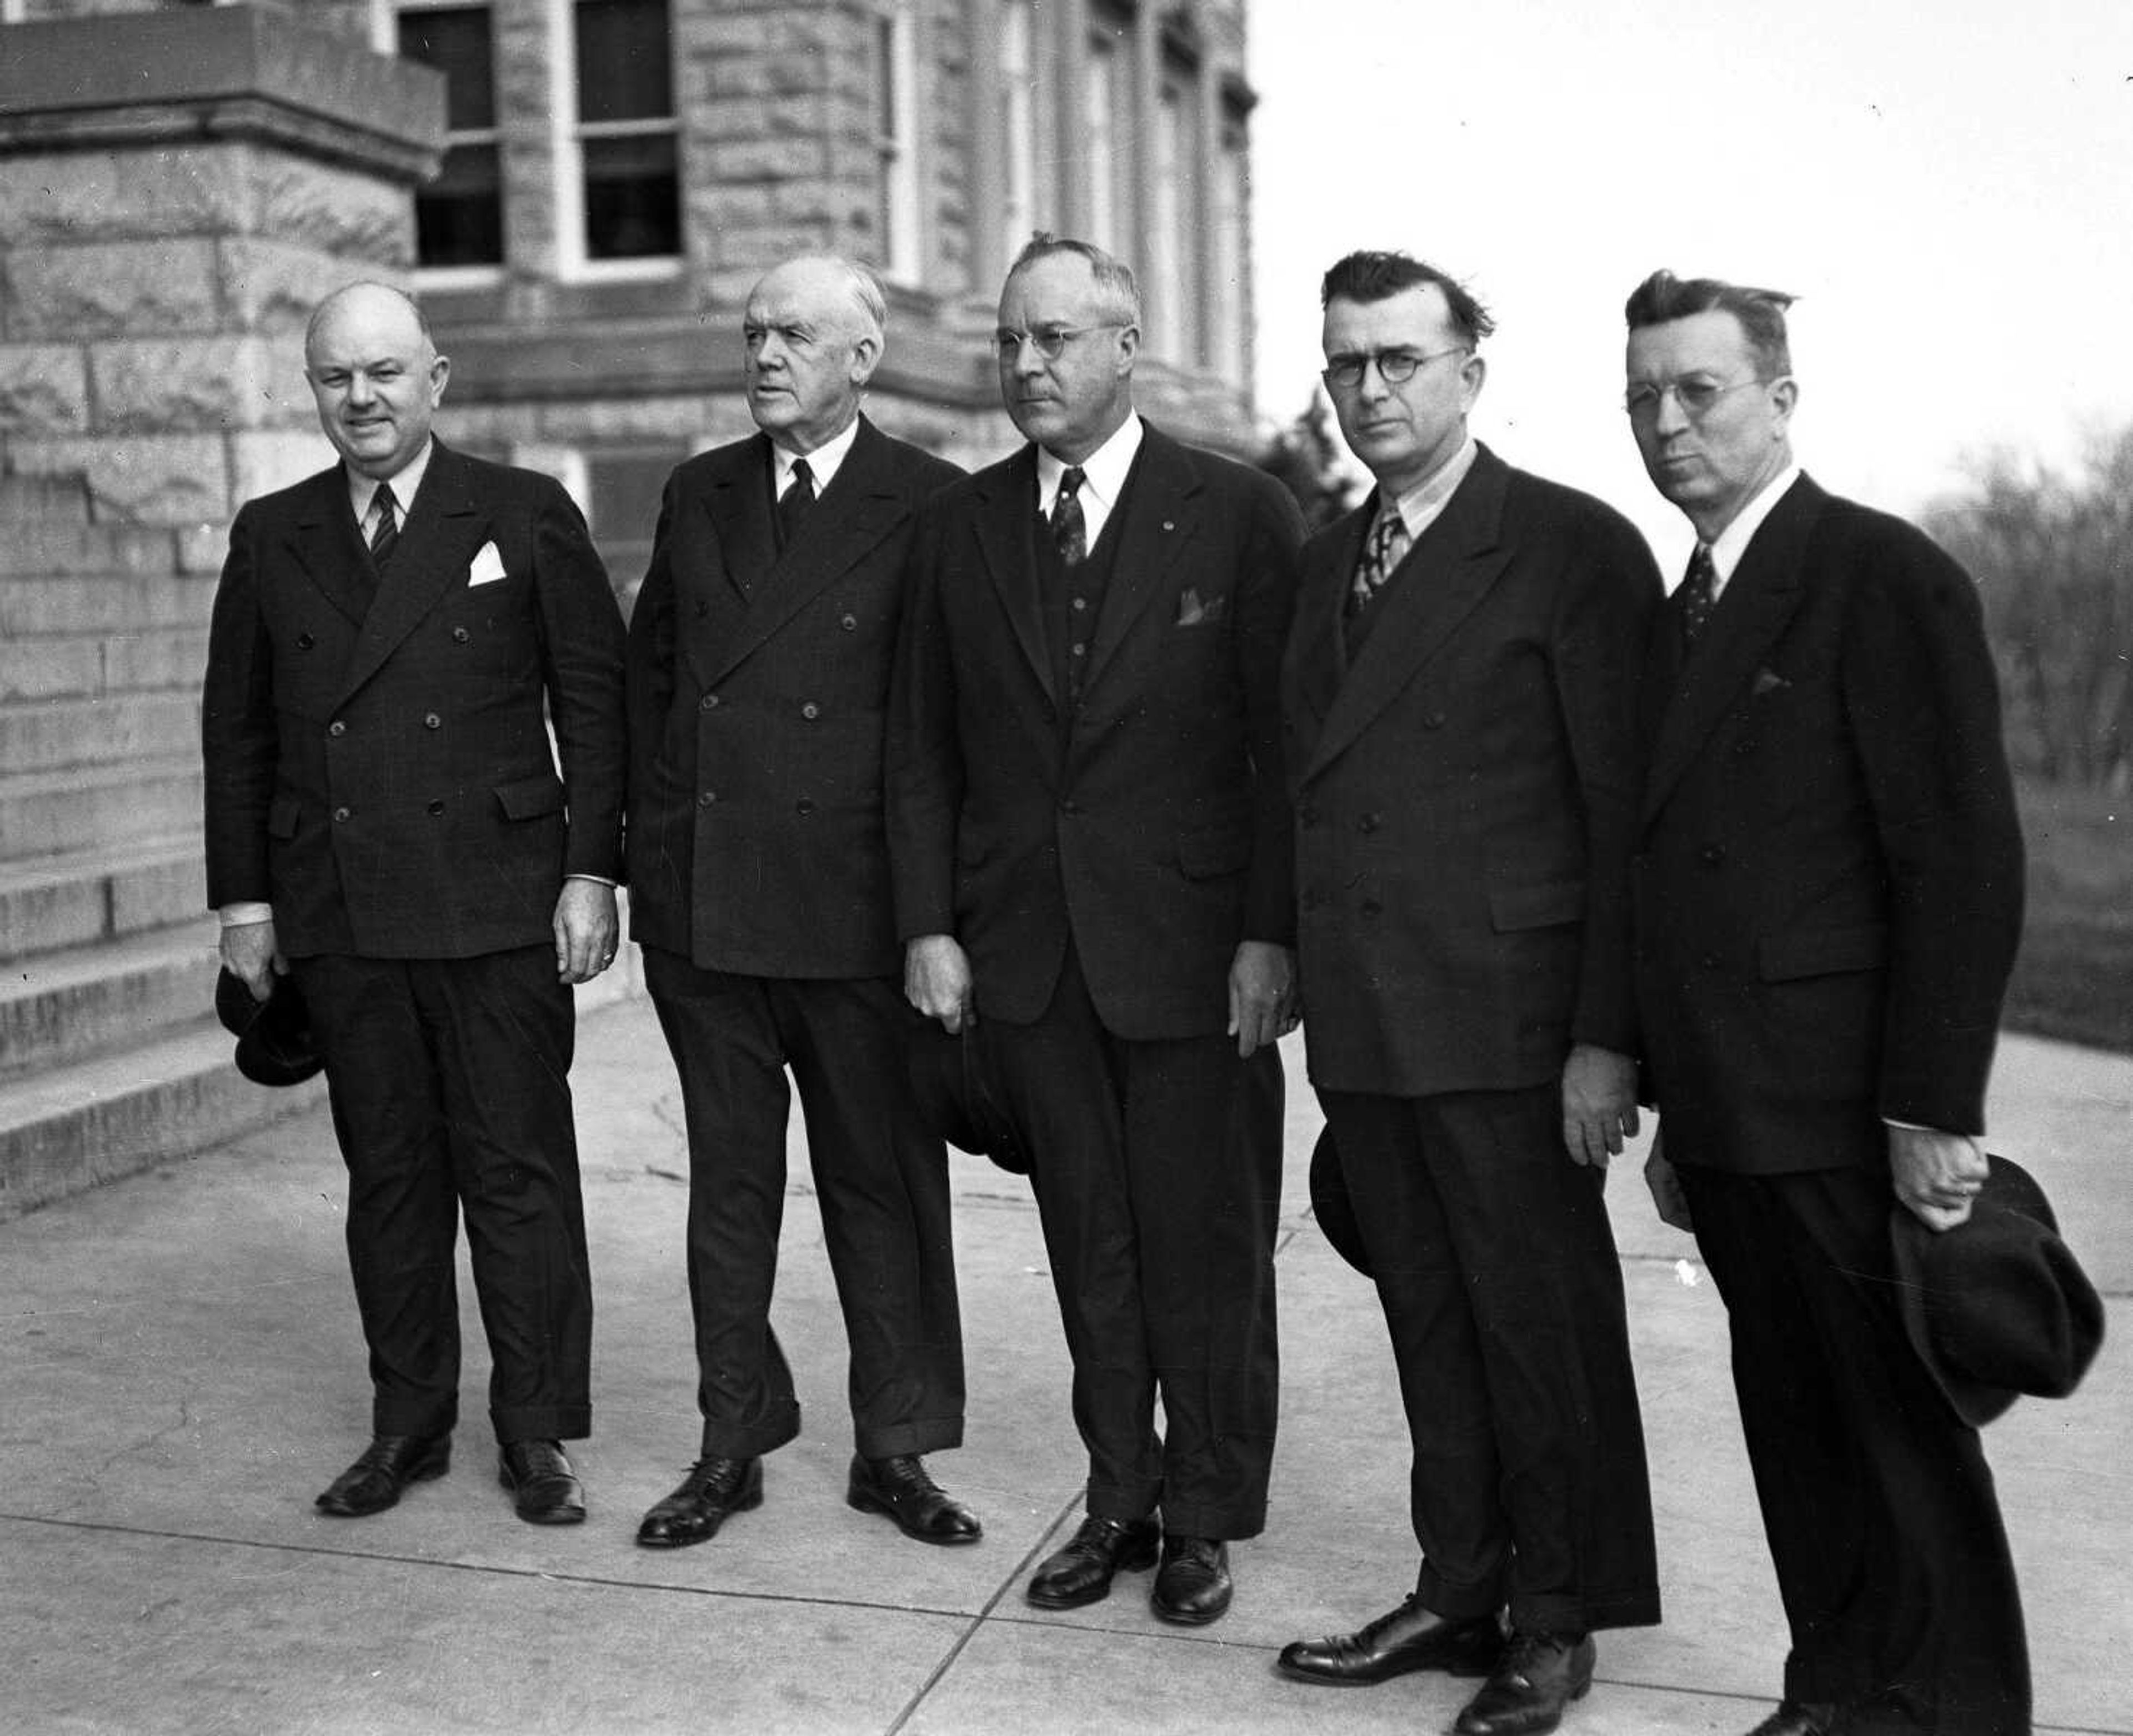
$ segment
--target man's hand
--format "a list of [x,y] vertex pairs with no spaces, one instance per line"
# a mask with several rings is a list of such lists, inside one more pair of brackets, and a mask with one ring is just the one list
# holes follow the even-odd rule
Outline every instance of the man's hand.
[[287,974],[287,963],[278,952],[275,925],[272,919],[225,927],[220,932],[221,964],[244,983],[256,1000],[264,1003],[272,994],[273,977]]
[[1291,950],[1270,942],[1245,940],[1238,947],[1229,974],[1227,1034],[1237,1037],[1240,1058],[1249,1058],[1259,1046],[1271,1045],[1296,1026],[1294,959]]
[[1636,1065],[1633,1058],[1587,1043],[1573,1046],[1562,1074],[1563,1135],[1569,1156],[1575,1163],[1606,1169],[1611,1155],[1621,1152],[1625,1137],[1636,1135],[1639,1124],[1636,1092]]
[[958,1033],[966,1022],[975,1022],[972,974],[966,954],[951,935],[916,936],[907,945],[905,984],[906,1000],[922,1014],[938,1020],[950,1034]]
[[552,925],[559,979],[567,985],[589,982],[614,962],[619,929],[614,888],[599,881],[580,877],[566,879],[555,910]]
[[1893,1185],[1897,1199],[1930,1229],[1942,1233],[1966,1221],[1990,1169],[1980,1143],[1970,1136],[1891,1124],[1886,1128]]
[[1693,1224],[1687,1195],[1677,1171],[1663,1153],[1663,1128],[1655,1132],[1644,1167],[1645,1180],[1661,1222],[1685,1233],[1693,1233]]

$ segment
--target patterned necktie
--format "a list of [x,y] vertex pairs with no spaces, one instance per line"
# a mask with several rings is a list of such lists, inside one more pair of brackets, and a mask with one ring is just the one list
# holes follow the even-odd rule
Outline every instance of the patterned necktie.
[[793,462],[789,485],[780,498],[778,508],[782,543],[790,545],[816,500],[811,471],[804,457]]
[[1086,555],[1086,523],[1083,508],[1077,495],[1086,476],[1081,467],[1069,467],[1063,471],[1049,524],[1053,544],[1062,563],[1069,568],[1077,565]]
[[1380,510],[1354,575],[1348,605],[1352,614],[1366,606],[1381,589],[1408,551],[1410,541],[1403,517],[1396,507],[1389,506]]
[[1681,629],[1685,647],[1692,647],[1706,628],[1715,608],[1717,574],[1710,548],[1699,541],[1692,557],[1681,589]]
[[381,483],[373,494],[373,522],[368,546],[373,565],[382,575],[398,542],[397,503],[389,483]]

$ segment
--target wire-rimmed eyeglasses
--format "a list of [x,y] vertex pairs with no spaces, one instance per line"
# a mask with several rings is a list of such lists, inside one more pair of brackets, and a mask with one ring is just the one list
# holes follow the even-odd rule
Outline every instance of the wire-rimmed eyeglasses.
[[1367,368],[1374,363],[1382,380],[1389,386],[1402,385],[1411,380],[1423,366],[1447,357],[1471,353],[1471,345],[1463,345],[1428,353],[1399,348],[1331,357],[1320,375],[1329,390],[1354,390],[1362,383]]

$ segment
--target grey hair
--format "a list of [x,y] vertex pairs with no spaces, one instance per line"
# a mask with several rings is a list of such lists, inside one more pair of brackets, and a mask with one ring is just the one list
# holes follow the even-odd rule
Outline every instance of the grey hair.
[[1142,320],[1142,305],[1137,282],[1129,267],[1094,243],[1038,229],[1018,254],[1008,273],[1009,279],[1040,259],[1061,254],[1076,256],[1086,263],[1103,303],[1103,310],[1120,325],[1139,329]]

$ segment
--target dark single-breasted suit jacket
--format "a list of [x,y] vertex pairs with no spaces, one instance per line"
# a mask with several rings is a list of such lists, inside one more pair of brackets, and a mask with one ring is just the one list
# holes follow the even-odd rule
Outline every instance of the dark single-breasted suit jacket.
[[368,567],[339,466],[245,505],[237,515],[214,606],[203,709],[209,902],[271,902],[280,948],[291,957],[334,952],[374,958],[461,958],[548,941],[561,882],[570,873],[619,879],[625,759],[622,619],[580,513],[553,478],[464,456],[437,443],[376,599],[364,606]]
[[1557,1075],[1573,1041],[1634,1051],[1626,892],[1637,785],[1635,729],[1639,664],[1662,586],[1646,546],[1629,522],[1595,499],[1509,467],[1484,447],[1466,477],[1370,607],[1375,617],[1351,661],[1342,611],[1378,497],[1312,539],[1283,676],[1287,747],[1298,810],[1298,959],[1311,1078],[1322,1089],[1407,1095],[1530,1086]]
[[954,934],[970,956],[980,1015],[1028,1024],[1047,1007],[1071,934],[1098,1016],[1116,1036],[1146,1041],[1221,1034],[1226,1022],[1228,967],[1244,939],[1288,944],[1293,936],[1291,824],[1282,779],[1277,685],[1281,649],[1293,607],[1301,517],[1287,493],[1268,475],[1147,429],[1124,496],[1101,534],[1119,538],[1076,706],[1055,689],[1039,592],[1035,448],[1026,448],[937,496],[923,514],[896,679],[891,734],[888,817],[900,935]]
[[628,659],[632,744],[628,854],[633,937],[722,972],[784,978],[852,978],[899,975],[903,961],[892,909],[883,808],[884,730],[907,560],[919,507],[963,472],[950,463],[885,435],[863,418],[848,454],[790,546],[780,552],[773,517],[771,444],[761,434],[689,459],[667,483],[652,561],[631,618]]
[[1754,1173],[1886,1163],[1881,1117],[1963,1132],[1981,1132],[1985,1087],[2022,911],[2022,847],[2001,734],[1996,682],[1972,583],[1955,562],[1909,524],[1827,494],[1803,476],[1757,530],[1685,666],[1675,605],[1655,625],[1643,710],[1649,761],[1635,865],[1638,998],[1646,1058],[1670,1160]]

